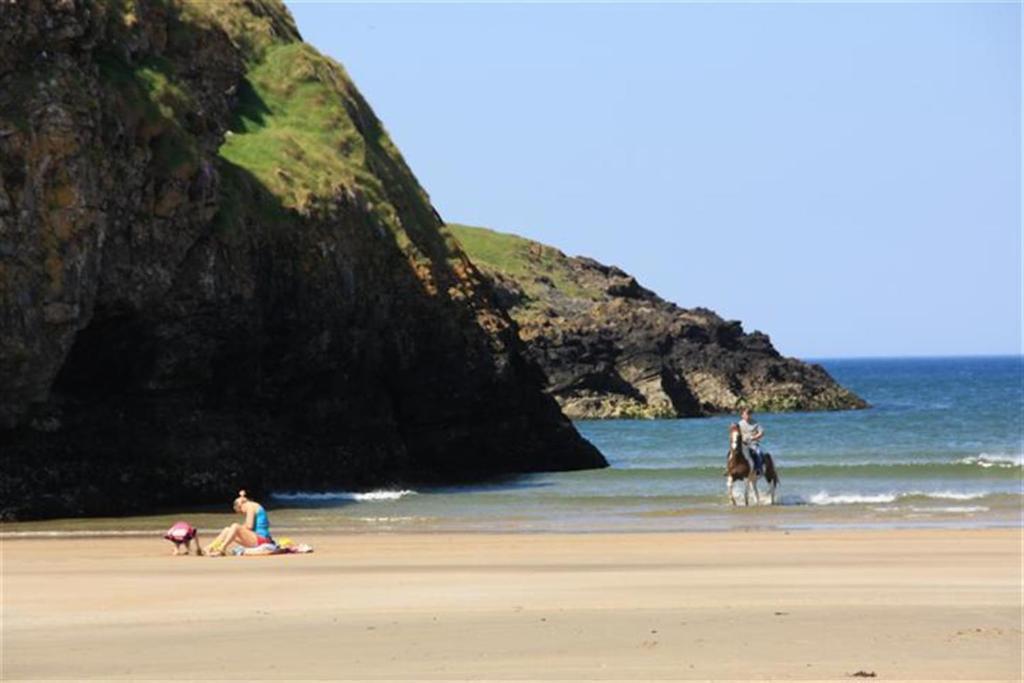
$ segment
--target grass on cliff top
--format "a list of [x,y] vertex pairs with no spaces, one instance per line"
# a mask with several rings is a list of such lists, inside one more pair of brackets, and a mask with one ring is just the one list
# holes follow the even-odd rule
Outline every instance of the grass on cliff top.
[[130,36],[138,29],[140,8],[166,19],[167,44],[162,57],[143,64],[128,64],[121,55],[110,53],[101,69],[104,78],[118,90],[122,114],[138,121],[160,165],[185,169],[197,157],[197,142],[182,125],[197,105],[188,95],[191,83],[175,71],[204,37],[221,42],[223,30],[247,67],[219,155],[224,170],[222,194],[226,197],[215,220],[227,232],[245,212],[249,217],[268,218],[247,196],[258,190],[280,205],[277,214],[334,211],[338,200],[353,202],[364,209],[374,223],[414,260],[451,259],[456,255],[434,232],[436,224],[428,199],[387,134],[341,66],[304,43],[283,0],[99,0],[109,11],[116,29]]
[[534,299],[541,299],[540,294],[545,288],[539,277],[550,281],[552,286],[566,296],[574,298],[591,299],[601,298],[599,293],[592,292],[581,286],[569,265],[567,257],[555,248],[512,234],[499,232],[484,228],[448,223],[447,228],[454,234],[473,263],[486,272],[498,272],[516,281],[527,295]]
[[224,159],[254,174],[286,207],[304,209],[313,199],[334,197],[342,188],[361,190],[374,205],[377,214],[398,233],[400,226],[381,178],[379,168],[388,164],[374,164],[374,155],[386,156],[389,162],[400,162],[400,154],[359,96],[343,67],[303,42],[292,17],[282,0],[247,0],[243,3],[205,0],[182,0],[183,14],[190,23],[223,29],[242,53],[247,68],[229,132],[219,152]]
[[[352,117],[355,105],[349,101],[350,82],[341,68],[302,42],[269,47],[261,60],[251,66],[241,90],[233,124],[220,150],[222,158],[251,172],[288,208],[306,209],[315,199],[332,197],[344,188],[357,188],[365,194],[396,234],[400,232],[393,207],[389,203],[386,189],[372,169],[371,150]],[[388,150],[393,147],[382,131],[376,144]]]

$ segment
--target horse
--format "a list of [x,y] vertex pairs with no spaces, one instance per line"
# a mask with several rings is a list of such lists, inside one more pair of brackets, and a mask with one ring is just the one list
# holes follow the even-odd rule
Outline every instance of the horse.
[[[731,424],[730,429],[730,448],[727,456],[726,471],[726,480],[727,492],[733,506],[737,504],[733,488],[736,481],[745,481],[744,494],[744,504],[749,506],[749,494],[752,489],[754,494],[755,504],[760,504],[760,497],[757,487],[757,480],[759,476],[755,471],[753,465],[744,454],[743,441],[738,424]],[[779,483],[779,479],[771,454],[763,453],[765,481],[769,484],[769,505],[777,502],[776,492]]]

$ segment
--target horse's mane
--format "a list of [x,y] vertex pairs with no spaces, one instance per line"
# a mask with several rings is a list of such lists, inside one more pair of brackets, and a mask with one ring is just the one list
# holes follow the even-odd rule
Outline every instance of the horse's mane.
[[742,446],[743,444],[742,432],[739,427],[738,423],[732,423],[730,426],[730,450],[732,447],[732,433],[735,432],[736,434],[736,442],[737,446]]
[[[744,454],[742,433],[737,423],[730,424],[730,443],[726,465],[727,471],[734,461],[742,460],[743,463],[749,465]],[[735,433],[735,441],[733,441],[733,433]]]

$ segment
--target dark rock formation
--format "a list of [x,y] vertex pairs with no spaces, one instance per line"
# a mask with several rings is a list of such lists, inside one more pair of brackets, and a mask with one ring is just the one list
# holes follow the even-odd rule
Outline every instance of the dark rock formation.
[[833,410],[866,407],[866,402],[836,383],[822,367],[781,356],[762,332],[744,333],[739,321],[726,321],[706,308],[684,309],[663,300],[621,270],[583,257],[571,258],[556,249],[512,235],[462,226],[450,226],[473,261],[495,281],[499,299],[510,309],[531,354],[548,376],[548,390],[571,418],[585,418],[698,416],[734,411],[742,405],[760,411]]
[[275,0],[224,2],[152,0],[30,0],[0,3],[0,426],[0,516],[6,518],[123,513],[226,500],[241,486],[255,491],[373,486],[407,481],[472,479],[500,473],[604,466],[604,460],[541,391],[543,376],[523,355],[514,324],[494,302],[493,291],[454,243],[445,239],[434,209],[374,115],[340,67],[302,43],[287,11]]

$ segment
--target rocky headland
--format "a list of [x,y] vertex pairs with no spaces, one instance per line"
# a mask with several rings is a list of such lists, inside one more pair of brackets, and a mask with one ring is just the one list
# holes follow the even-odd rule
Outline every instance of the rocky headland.
[[547,390],[572,418],[673,417],[699,416],[730,412],[744,405],[758,411],[843,410],[867,407],[862,399],[835,382],[821,366],[781,356],[762,332],[745,333],[740,322],[725,320],[706,308],[685,309],[663,300],[620,269],[581,257],[569,257],[555,248],[512,235],[481,228],[451,225],[451,229],[475,264],[492,279],[501,303],[511,311],[530,354],[547,375]]
[[126,513],[226,501],[242,486],[254,491],[371,487],[409,481],[455,481],[513,472],[598,467],[606,463],[542,391],[543,375],[524,353],[513,322],[496,302],[492,289],[449,235],[393,143],[342,67],[303,42],[288,12],[278,0],[30,0],[0,3],[0,447],[0,518]]

